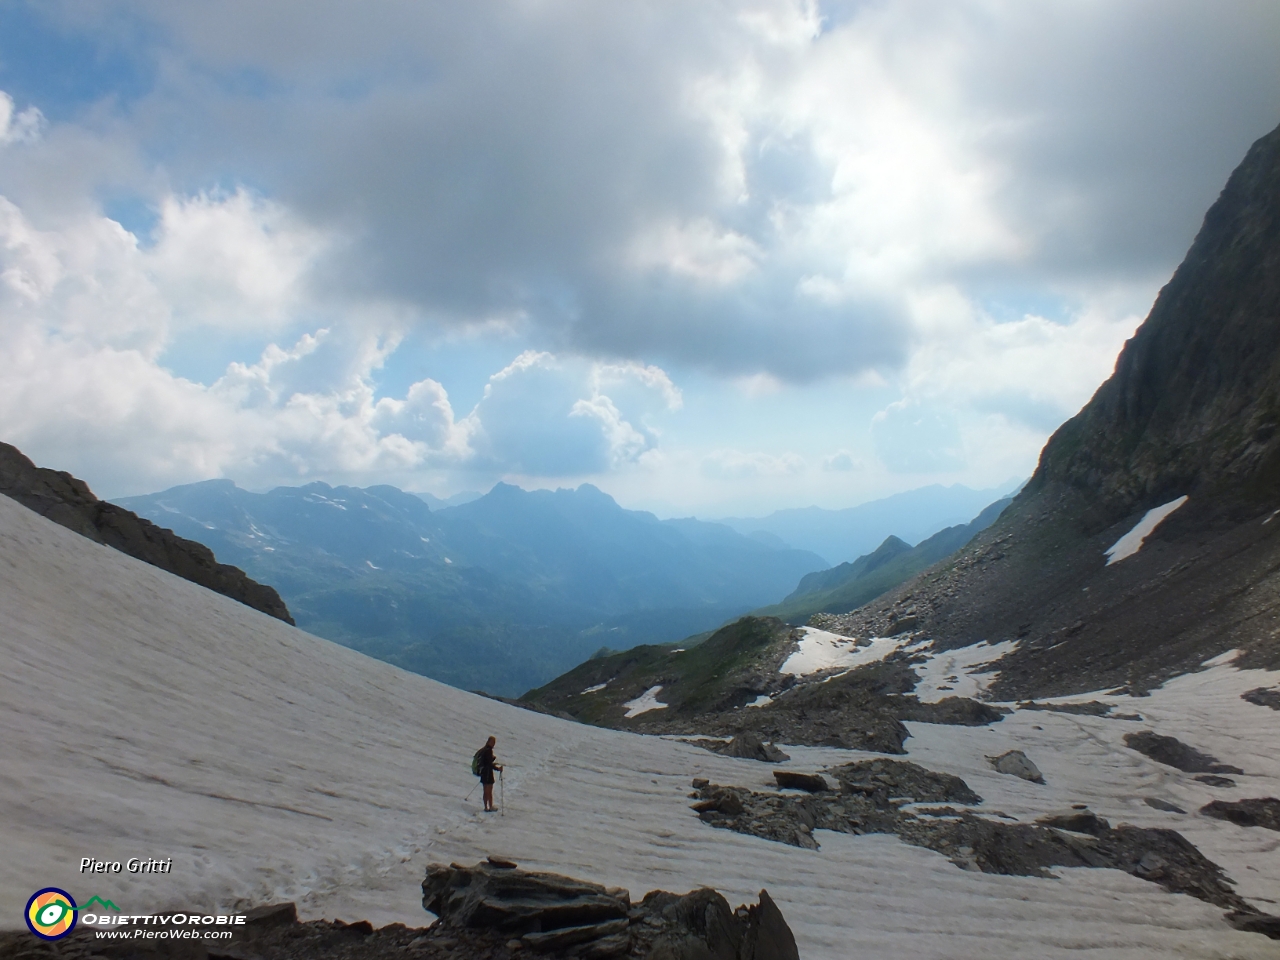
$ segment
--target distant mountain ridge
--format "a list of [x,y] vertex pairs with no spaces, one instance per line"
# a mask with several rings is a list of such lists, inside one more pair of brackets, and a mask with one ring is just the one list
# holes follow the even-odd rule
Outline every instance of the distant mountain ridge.
[[321,482],[251,494],[224,479],[177,487],[160,493],[119,500],[120,505],[170,526],[277,585],[304,629],[453,685],[501,694],[518,694],[572,667],[603,646],[620,649],[644,642],[671,641],[711,629],[759,605],[762,598],[785,596],[805,573],[827,566],[820,556],[747,538],[722,525],[692,520],[661,521],[651,514],[625,510],[597,488],[528,491],[503,483],[469,503],[434,511],[419,497],[389,486],[331,487]]
[[760,518],[729,517],[719,521],[740,533],[751,536],[762,534],[779,538],[790,546],[811,551],[827,559],[832,566],[852,561],[875,550],[887,537],[896,536],[909,543],[917,543],[947,527],[966,524],[992,502],[1010,494],[1018,485],[1011,483],[996,488],[978,491],[962,485],[945,486],[936,484],[904,492],[849,508],[838,510],[811,507],[780,510]]
[[[890,536],[874,551],[848,563],[806,575],[795,590],[779,603],[754,611],[755,615],[777,617],[794,624],[801,624],[817,613],[843,613],[861,606],[957,551],[997,520],[1013,498],[1004,498],[988,506],[970,523],[949,527],[920,542],[914,547],[895,536]],[[905,629],[904,623],[896,623],[894,629]]]

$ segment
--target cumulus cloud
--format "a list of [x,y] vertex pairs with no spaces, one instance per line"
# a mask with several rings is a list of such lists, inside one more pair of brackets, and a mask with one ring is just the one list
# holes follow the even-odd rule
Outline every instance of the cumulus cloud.
[[331,239],[297,221],[282,205],[258,197],[242,187],[230,194],[202,193],[189,197],[167,196],[160,202],[154,245],[145,252],[147,267],[182,323],[239,330],[260,330],[290,324],[303,304],[306,275],[328,246]]
[[658,444],[658,431],[651,422],[654,415],[679,408],[682,396],[666,374],[656,367],[633,364],[599,364],[573,358],[559,358],[547,352],[527,351],[489,379],[484,396],[468,417],[479,464],[500,472],[539,477],[568,477],[595,474],[635,462]]
[[37,107],[31,107],[18,111],[12,97],[6,92],[0,90],[0,145],[35,141],[39,136],[44,123],[44,117]]
[[849,450],[840,450],[821,459],[820,466],[822,470],[832,472],[851,472],[863,468],[864,464]]

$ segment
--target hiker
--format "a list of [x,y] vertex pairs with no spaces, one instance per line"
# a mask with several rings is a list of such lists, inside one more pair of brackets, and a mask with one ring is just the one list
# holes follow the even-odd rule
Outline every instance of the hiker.
[[493,798],[494,770],[503,771],[503,766],[497,763],[494,754],[494,749],[496,742],[496,737],[490,736],[485,745],[475,754],[473,767],[480,778],[483,788],[484,811],[489,812],[495,812]]

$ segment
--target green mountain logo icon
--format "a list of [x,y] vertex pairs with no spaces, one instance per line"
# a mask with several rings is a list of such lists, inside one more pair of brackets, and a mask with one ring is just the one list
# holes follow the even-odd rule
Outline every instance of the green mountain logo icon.
[[103,909],[107,909],[116,912],[120,912],[120,908],[111,901],[103,899],[95,895],[82,906],[78,908],[80,913],[86,911],[96,903],[100,905]]

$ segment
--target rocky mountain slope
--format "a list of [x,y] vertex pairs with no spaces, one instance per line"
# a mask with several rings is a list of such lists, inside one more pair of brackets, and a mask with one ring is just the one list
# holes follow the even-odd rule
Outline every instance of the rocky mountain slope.
[[[1145,690],[1228,650],[1241,649],[1240,664],[1280,669],[1280,521],[1280,370],[1280,128],[1255,143],[1209,212],[1188,254],[1117,361],[1115,372],[1080,413],[1061,427],[1047,443],[1034,476],[999,521],[953,559],[847,616],[819,618],[823,627],[853,636],[881,635],[907,617],[940,648],[958,648],[980,641],[1018,641],[1002,662],[992,694],[1005,698],[1041,696],[1117,687]],[[1169,511],[1151,531],[1155,507]],[[1123,549],[1129,535],[1136,552]]]
[[911,666],[922,659],[900,641],[860,644],[807,628],[795,628],[776,618],[748,616],[721,629],[694,647],[646,646],[589,661],[517,701],[535,709],[592,724],[648,733],[735,736],[741,734],[781,742],[901,753],[910,734],[903,721],[981,726],[999,721],[1007,712],[964,697],[940,695],[925,701],[914,692],[919,681]]
[[464,688],[513,695],[548,680],[606,646],[615,649],[676,639],[717,627],[768,600],[781,599],[805,573],[826,566],[818,555],[752,540],[721,525],[690,520],[660,521],[650,513],[625,510],[597,488],[528,491],[501,483],[481,498],[437,511],[415,496],[386,485],[364,489],[315,483],[254,494],[221,480],[183,486],[148,496],[123,499],[119,503],[207,545],[254,576],[277,584],[303,628],[401,666]]
[[295,622],[275,589],[249,578],[240,568],[217,561],[213,552],[201,543],[185,539],[115,504],[98,500],[84,482],[66,473],[38,467],[15,447],[0,442],[0,493],[93,541],[104,544],[291,624]]

